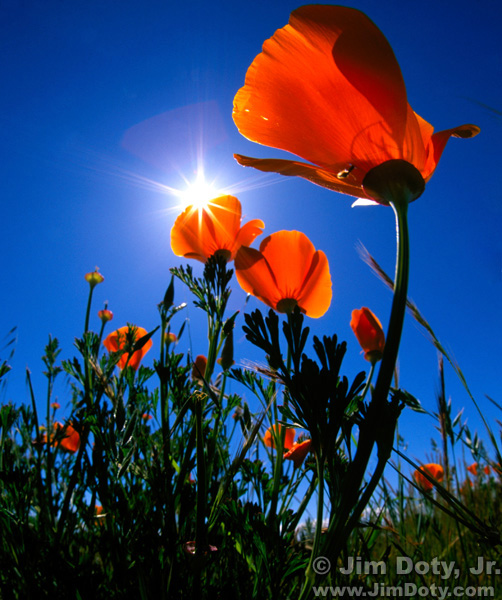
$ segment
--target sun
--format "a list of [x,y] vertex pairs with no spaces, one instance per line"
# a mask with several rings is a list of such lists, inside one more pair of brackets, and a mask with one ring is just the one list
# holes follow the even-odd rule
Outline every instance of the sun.
[[211,200],[221,195],[221,191],[218,191],[214,185],[206,180],[203,173],[199,172],[195,180],[187,185],[186,189],[179,191],[177,195],[179,198],[182,209],[185,210],[188,206],[192,206],[194,210],[198,210],[200,211],[207,208]]

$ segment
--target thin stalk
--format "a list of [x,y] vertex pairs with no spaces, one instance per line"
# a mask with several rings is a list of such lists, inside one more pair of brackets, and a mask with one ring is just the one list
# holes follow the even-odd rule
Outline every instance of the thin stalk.
[[[273,492],[272,493],[271,506],[269,515],[272,519],[276,514],[279,497],[281,479],[283,469],[284,455],[284,447],[286,432],[286,427],[279,424],[277,409],[277,404],[274,402],[274,421],[280,429],[279,430],[279,434],[275,436],[277,442],[277,459],[275,463]],[[286,372],[289,373],[291,369],[291,362],[292,360],[291,349],[288,344],[286,364]],[[288,399],[286,395],[284,395],[284,406],[288,407]],[[291,312],[288,315],[288,320],[291,320]],[[272,431],[275,431],[273,427]]]
[[375,368],[375,363],[372,362],[371,365],[369,373],[363,390],[360,397],[361,401],[363,401],[370,388],[371,382],[374,374]]
[[196,398],[195,412],[196,420],[196,445],[197,467],[197,497],[196,520],[196,547],[195,549],[196,555],[203,555],[207,548],[207,535],[205,517],[205,510],[207,490],[206,489],[206,474],[205,453],[203,431],[203,402],[201,398]]
[[318,494],[317,517],[313,545],[308,566],[306,570],[306,579],[299,600],[307,598],[311,591],[316,577],[316,572],[314,568],[314,561],[320,556],[319,552],[321,541],[323,519],[324,497],[324,459],[321,455],[316,461],[317,464]]
[[[339,553],[357,519],[375,490],[391,451],[399,410],[388,405],[387,400],[397,359],[406,308],[409,268],[409,238],[407,220],[408,198],[401,198],[391,203],[396,219],[397,253],[393,301],[382,362],[365,420],[360,429],[360,438],[354,459],[348,470],[346,490],[335,518],[330,525],[328,539],[331,549],[332,560],[336,561]],[[378,447],[378,465],[362,496],[359,496],[364,477],[375,443]]]

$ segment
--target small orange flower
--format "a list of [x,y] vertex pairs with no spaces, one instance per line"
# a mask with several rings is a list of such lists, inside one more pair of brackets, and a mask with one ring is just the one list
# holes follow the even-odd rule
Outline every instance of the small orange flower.
[[[62,449],[66,451],[71,453],[75,453],[79,449],[80,445],[80,436],[78,432],[73,428],[71,424],[67,424],[64,430],[64,436],[58,444]],[[56,423],[57,428],[62,430],[64,426],[58,423]]]
[[477,476],[478,472],[478,465],[477,463],[473,463],[467,467],[467,471],[468,471],[475,476]]
[[352,317],[350,325],[356,337],[364,352],[364,358],[373,364],[377,362],[382,358],[385,345],[385,336],[380,322],[377,317],[373,314],[369,308],[363,306],[363,308],[352,311]]
[[[132,326],[125,326],[109,334],[103,342],[103,344],[110,353],[122,350],[126,344],[127,334],[131,331],[135,342],[148,334],[144,328]],[[117,364],[120,369],[124,369],[126,365],[131,367],[135,370],[137,370],[143,358],[153,345],[150,338],[142,347],[131,355],[127,353],[123,354]]]
[[[469,471],[472,475],[477,476],[478,474],[478,463],[476,462],[467,467],[467,471]],[[487,465],[483,468],[483,472],[487,475],[490,475],[491,471],[490,467],[491,466]]]
[[243,290],[255,296],[266,304],[279,312],[291,312],[297,304],[301,311],[311,317],[321,317],[328,310],[332,296],[332,286],[328,262],[325,254],[321,251],[316,251],[313,245],[306,235],[297,231],[280,231],[269,236],[262,241],[259,250],[243,247],[238,252],[235,261],[235,266],[237,279]]
[[[50,435],[50,444],[54,446],[59,447],[68,452],[75,453],[80,448],[80,434],[73,428],[71,424],[64,425],[58,421],[53,424],[54,433]],[[47,435],[45,434],[38,439],[34,441],[34,444],[38,444],[43,445],[47,444]]]
[[207,365],[207,358],[203,355],[198,355],[193,363],[192,370],[191,374],[192,380],[197,381],[203,381],[203,380]]
[[255,238],[263,232],[264,224],[261,220],[252,220],[241,227],[241,204],[236,197],[227,195],[211,200],[206,207],[198,209],[194,206],[189,206],[176,220],[171,232],[171,247],[175,255],[206,262],[209,257],[217,253],[224,256],[228,261],[233,260],[241,245],[249,246]]
[[[275,425],[269,428],[265,433],[263,438],[264,444],[268,447],[275,448],[275,438],[281,435],[282,431],[282,425]],[[284,449],[289,450],[293,447],[294,443],[295,434],[295,430],[291,428],[285,428]]]
[[91,272],[88,273],[84,276],[86,280],[90,285],[90,286],[92,290],[95,286],[104,281],[104,277],[100,272],[99,274],[99,269],[96,267],[95,271]]
[[444,471],[442,466],[438,464],[432,463],[424,465],[419,469],[415,470],[414,474],[414,478],[418,485],[425,491],[431,491],[435,486],[425,477],[423,473],[426,472],[427,474],[438,482],[442,482],[444,475]]
[[60,404],[57,402],[53,402],[52,404],[51,402],[51,407],[55,410],[59,409],[60,408]]
[[113,312],[107,309],[103,309],[98,311],[98,316],[102,323],[105,323],[112,320],[113,318]]
[[290,450],[284,454],[284,459],[292,460],[294,464],[294,469],[301,467],[311,447],[312,440],[308,439],[301,442],[294,443]]
[[252,141],[291,152],[312,164],[280,159],[258,159],[235,155],[239,164],[288,176],[298,176],[334,191],[387,204],[386,200],[364,187],[364,178],[370,170],[388,161],[407,162],[418,170],[419,185],[413,198],[417,198],[434,172],[446,144],[451,136],[465,138],[476,136],[480,129],[472,124],[433,133],[432,126],[414,112],[408,104],[406,90],[399,64],[386,38],[368,17],[356,9],[341,6],[308,5],[299,8],[291,14],[289,24],[275,33],[263,46],[263,52],[256,57],[247,72],[244,87],[239,90],[234,100],[233,118],[241,134]]

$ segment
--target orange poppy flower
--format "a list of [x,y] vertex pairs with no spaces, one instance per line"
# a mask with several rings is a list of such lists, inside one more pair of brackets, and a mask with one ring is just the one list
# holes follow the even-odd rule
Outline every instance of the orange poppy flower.
[[[79,449],[80,445],[80,436],[78,432],[71,426],[73,425],[67,424],[64,430],[64,437],[58,442],[58,446],[64,450],[71,453],[75,453]],[[63,430],[64,426],[59,423],[55,423],[58,429]]]
[[[129,331],[132,331],[134,336],[134,342],[148,334],[144,328],[132,326],[124,326],[109,334],[103,342],[103,344],[110,353],[123,349],[126,343],[126,337]],[[124,369],[126,365],[137,371],[143,358],[152,346],[152,341],[150,338],[142,347],[131,355],[127,353],[123,354],[117,364],[120,369]]]
[[[265,433],[263,438],[264,444],[268,447],[275,448],[275,438],[281,435],[282,431],[282,425],[274,425],[268,429]],[[285,428],[284,449],[288,450],[292,448],[294,444],[295,430],[291,428]]]
[[294,443],[290,450],[284,454],[284,459],[292,460],[294,464],[295,469],[300,467],[303,463],[311,447],[312,440],[308,439],[301,442]]
[[328,262],[325,254],[321,251],[316,251],[313,245],[306,235],[297,231],[280,231],[269,236],[262,241],[259,250],[243,247],[239,250],[235,259],[235,268],[237,279],[244,291],[253,295],[278,312],[291,312],[297,304],[302,312],[311,317],[320,317],[328,310],[332,296],[332,286]]
[[[80,448],[80,434],[73,428],[71,424],[64,425],[58,421],[53,424],[54,433],[50,435],[50,444],[54,446],[55,445],[70,453],[75,453]],[[43,445],[47,444],[47,435],[45,434],[32,443]],[[57,432],[63,432],[64,429],[64,435]]]
[[[478,463],[476,462],[467,467],[467,471],[469,471],[472,475],[477,476],[478,474]],[[489,465],[487,465],[483,468],[483,472],[487,475],[490,475],[491,470]]]
[[435,486],[425,477],[423,473],[426,472],[427,474],[438,482],[442,482],[444,475],[444,471],[442,466],[438,464],[432,463],[424,465],[419,469],[415,470],[414,474],[414,478],[418,485],[425,491],[431,491]]
[[468,471],[475,476],[477,476],[478,470],[477,471],[478,466],[477,463],[473,463],[467,467],[467,471]]
[[368,17],[356,9],[341,6],[307,5],[292,12],[288,25],[278,31],[264,43],[263,52],[257,56],[248,70],[244,85],[235,96],[233,118],[241,134],[254,142],[288,151],[312,163],[308,164],[291,160],[258,159],[234,155],[241,165],[254,167],[262,171],[301,177],[326,188],[360,198],[373,199],[384,205],[389,202],[364,187],[364,178],[371,169],[391,160],[406,161],[415,167],[421,175],[414,199],[422,193],[424,184],[432,175],[450,136],[466,138],[479,134],[479,128],[473,125],[464,125],[435,133],[432,126],[414,112],[408,104],[406,90],[399,65],[386,38]]
[[263,221],[256,219],[249,222],[241,227],[241,204],[236,197],[225,195],[212,200],[203,208],[189,206],[176,220],[171,232],[171,247],[175,255],[199,260],[205,263],[210,256],[218,253],[226,257],[227,261],[233,260],[237,251],[242,245],[249,246],[255,238],[263,232],[264,225]]
[[377,362],[382,358],[385,345],[385,336],[380,322],[368,307],[363,308],[352,311],[352,317],[350,325],[356,337],[364,352],[364,358],[373,364]]

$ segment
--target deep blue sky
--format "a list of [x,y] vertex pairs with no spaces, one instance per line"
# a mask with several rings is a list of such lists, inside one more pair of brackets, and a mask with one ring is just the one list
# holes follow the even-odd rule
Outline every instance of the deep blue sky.
[[[151,330],[157,325],[157,306],[169,281],[169,268],[187,262],[171,255],[169,233],[177,213],[172,208],[177,201],[162,186],[181,188],[195,177],[198,153],[203,159],[207,177],[234,189],[248,218],[263,218],[267,234],[282,229],[301,229],[329,258],[335,294],[327,316],[311,324],[318,333],[337,333],[350,344],[346,366],[349,376],[367,367],[349,327],[351,309],[367,305],[386,323],[392,296],[361,261],[355,248],[360,240],[391,274],[394,267],[393,211],[384,207],[351,208],[351,199],[298,180],[263,175],[235,164],[232,153],[276,157],[279,152],[252,144],[238,134],[231,117],[233,97],[264,40],[285,24],[298,2],[259,0],[252,3],[214,2],[53,1],[0,0],[0,93],[2,232],[0,238],[2,263],[0,338],[17,325],[16,349],[3,401],[29,402],[24,381],[26,365],[32,370],[39,406],[45,402],[41,357],[49,334],[60,338],[64,358],[73,354],[73,339],[82,332],[88,287],[82,276],[97,265],[107,280],[96,289],[93,327],[100,327],[95,314],[107,299],[114,314],[113,329],[131,322]],[[410,207],[412,253],[410,295],[459,362],[474,393],[494,428],[501,415],[483,398],[486,393],[500,401],[501,280],[501,81],[500,6],[497,0],[385,1],[362,0],[346,3],[365,12],[387,36],[402,68],[411,106],[438,130],[469,122],[479,125],[483,132],[473,140],[451,140],[424,195]],[[434,411],[438,356],[411,318],[407,319],[400,359],[400,384],[422,400],[426,408]],[[431,418],[406,412],[399,427],[412,455],[424,460],[436,435]],[[457,410],[464,408],[472,429],[481,428],[471,404],[450,368],[446,371],[447,390]],[[204,321],[190,306],[192,353],[205,354]],[[257,357],[237,329],[237,358]],[[231,308],[242,308],[244,294],[236,285]],[[61,405],[67,405],[67,388],[57,388]],[[151,364],[159,346],[156,341],[145,363]],[[186,335],[179,347],[187,350],[190,341]],[[177,300],[186,298],[178,285]]]

